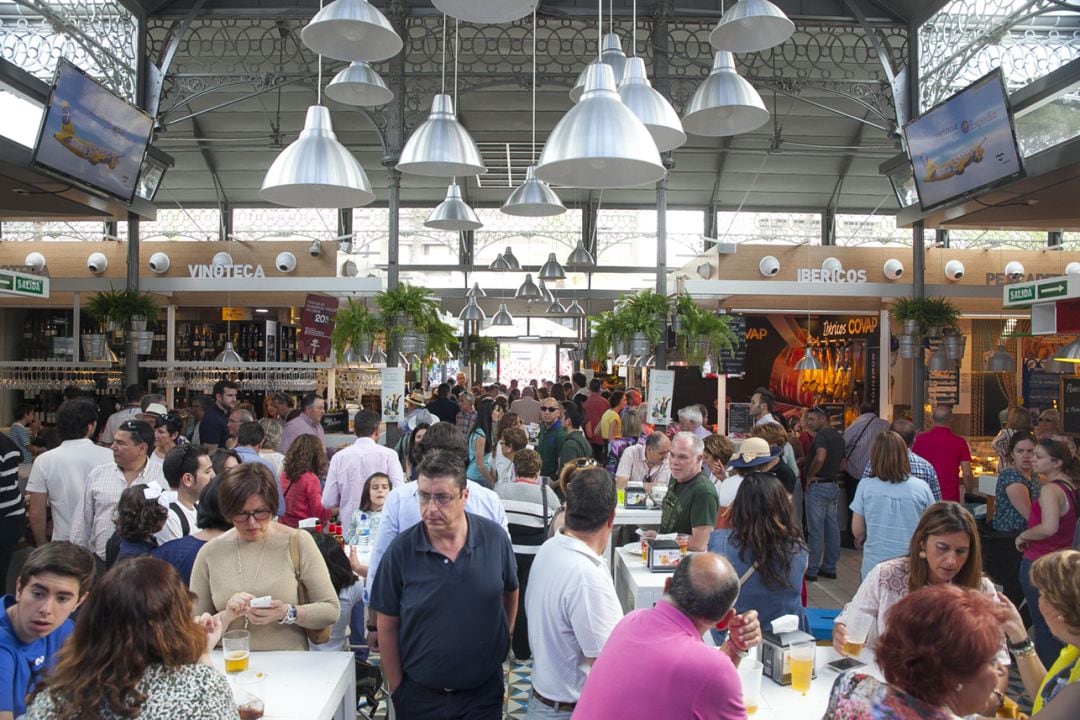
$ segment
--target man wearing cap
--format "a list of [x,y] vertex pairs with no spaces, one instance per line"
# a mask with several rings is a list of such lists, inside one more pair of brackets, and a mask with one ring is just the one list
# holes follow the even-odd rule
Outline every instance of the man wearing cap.
[[715,526],[718,509],[717,495],[707,473],[703,468],[704,445],[702,439],[690,432],[683,431],[676,434],[671,443],[669,462],[671,481],[663,501],[660,528],[661,533],[673,532],[691,535],[688,550],[698,552],[706,551],[709,537]]
[[428,411],[437,417],[439,421],[454,423],[461,408],[457,403],[450,399],[450,387],[448,383],[442,383],[437,387],[435,399],[428,403],[426,407]]
[[739,472],[730,473],[716,489],[720,508],[719,515],[721,519],[726,519],[742,481],[744,475],[749,468],[757,472],[768,472],[781,461],[781,447],[772,448],[764,438],[751,437],[743,440],[737,453],[730,459],[728,466]]
[[841,464],[845,451],[844,440],[840,433],[831,427],[827,414],[821,408],[815,407],[807,412],[806,420],[809,430],[816,433],[808,454],[806,476],[808,485],[805,497],[806,525],[810,550],[810,559],[806,579],[809,583],[815,581],[819,575],[835,580],[840,553],[840,542],[837,516],[839,491],[837,484]]
[[406,410],[404,422],[409,423],[412,418],[421,410],[425,408],[427,400],[421,390],[413,390],[405,397]]

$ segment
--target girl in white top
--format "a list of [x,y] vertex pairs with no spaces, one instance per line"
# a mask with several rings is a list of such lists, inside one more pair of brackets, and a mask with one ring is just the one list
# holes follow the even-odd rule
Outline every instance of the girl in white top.
[[322,644],[311,643],[308,648],[313,651],[336,652],[348,651],[350,635],[357,638],[359,643],[363,643],[364,636],[364,612],[363,597],[364,583],[357,571],[367,569],[353,564],[342,548],[333,537],[326,533],[312,532],[312,536],[326,563],[334,589],[338,594],[340,605],[340,613],[338,619],[332,627],[329,641]]

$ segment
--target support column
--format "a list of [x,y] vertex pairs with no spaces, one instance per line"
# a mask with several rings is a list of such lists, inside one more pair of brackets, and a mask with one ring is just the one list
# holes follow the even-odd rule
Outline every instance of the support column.
[[[926,373],[924,352],[920,351],[912,362],[912,393],[911,404],[912,420],[917,430],[922,431],[925,420],[924,406],[926,402]],[[925,257],[924,224],[921,220],[914,223],[912,230],[913,263],[912,274],[912,297],[918,299],[925,298]]]
[[[667,295],[666,273],[667,229],[666,215],[667,207],[667,181],[665,176],[656,184],[657,208],[657,228],[656,232],[657,246],[656,292],[663,297]],[[660,341],[655,349],[654,358],[655,367],[666,370],[667,364],[667,317],[662,322]],[[665,154],[665,166],[673,165],[670,160],[670,154]]]
[[1054,231],[1048,231],[1047,236],[1047,246],[1050,248],[1059,248],[1063,243],[1063,231],[1059,230]]
[[[399,225],[401,174],[392,164],[387,164],[388,187],[389,191],[388,200],[388,244],[387,289],[396,289],[399,283]],[[399,366],[400,340],[397,336],[388,336],[386,342],[387,367],[395,367]],[[393,448],[402,433],[398,423],[386,423],[386,445]]]
[[[128,212],[127,223],[128,235],[126,289],[138,291],[139,287],[140,223],[138,215]],[[135,343],[132,339],[125,339],[125,385],[138,384],[139,380],[139,369]],[[130,326],[123,329],[125,333],[130,332]]]

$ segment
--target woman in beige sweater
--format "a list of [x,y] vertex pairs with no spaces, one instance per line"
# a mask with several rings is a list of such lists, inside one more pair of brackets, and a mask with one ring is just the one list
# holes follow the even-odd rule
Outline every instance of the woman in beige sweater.
[[[251,650],[307,650],[308,644],[304,629],[320,629],[332,625],[339,616],[339,602],[323,558],[309,534],[279,524],[273,519],[279,510],[276,482],[263,465],[244,463],[222,474],[219,497],[222,514],[233,523],[233,528],[204,545],[196,558],[189,588],[197,595],[196,613],[217,613],[225,629],[248,629],[251,633]],[[295,567],[289,547],[294,534],[298,553],[299,573]],[[268,607],[253,607],[252,600],[266,596],[272,598]],[[299,604],[299,583],[306,589],[306,604]]]

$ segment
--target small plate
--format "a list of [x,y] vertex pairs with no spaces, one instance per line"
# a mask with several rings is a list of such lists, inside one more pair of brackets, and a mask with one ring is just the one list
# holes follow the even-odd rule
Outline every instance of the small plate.
[[634,541],[626,544],[619,549],[627,554],[640,558],[641,554],[641,545],[640,541]]

